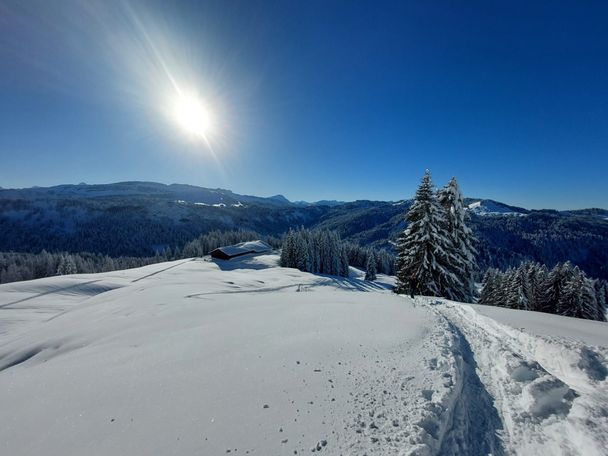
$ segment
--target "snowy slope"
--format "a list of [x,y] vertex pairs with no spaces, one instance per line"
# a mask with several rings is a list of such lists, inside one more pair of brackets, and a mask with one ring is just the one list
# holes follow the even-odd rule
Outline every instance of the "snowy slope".
[[0,454],[38,455],[177,454],[310,454],[397,455],[420,454],[602,454],[607,445],[606,362],[608,339],[605,324],[567,319],[565,325],[537,320],[521,331],[518,318],[503,312],[421,297],[413,301],[387,291],[393,279],[382,275],[376,284],[361,280],[361,271],[353,270],[350,279],[318,276],[276,266],[277,256],[266,255],[225,262],[194,259],[94,275],[57,277],[0,286]]
[[491,200],[479,200],[468,205],[468,210],[480,216],[490,216],[507,215],[522,216],[526,215],[528,211],[522,208],[519,208]]

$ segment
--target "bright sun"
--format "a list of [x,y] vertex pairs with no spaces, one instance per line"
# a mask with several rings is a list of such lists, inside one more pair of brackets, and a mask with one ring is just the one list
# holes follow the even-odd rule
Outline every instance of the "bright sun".
[[195,95],[180,94],[176,100],[174,105],[172,114],[175,121],[185,132],[193,136],[205,139],[211,127],[211,121],[208,109],[200,99]]

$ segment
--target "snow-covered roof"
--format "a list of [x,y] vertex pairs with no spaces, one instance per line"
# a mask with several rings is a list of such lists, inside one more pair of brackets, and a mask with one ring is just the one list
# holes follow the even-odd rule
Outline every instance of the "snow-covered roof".
[[241,243],[235,245],[219,247],[212,252],[220,251],[227,255],[231,257],[240,255],[248,253],[258,253],[267,252],[273,249],[268,245],[268,244],[260,240],[254,241],[249,241]]

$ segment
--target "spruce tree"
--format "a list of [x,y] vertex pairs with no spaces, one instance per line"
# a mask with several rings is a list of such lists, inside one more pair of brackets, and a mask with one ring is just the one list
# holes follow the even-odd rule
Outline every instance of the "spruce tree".
[[458,277],[463,286],[459,289],[453,291],[460,301],[472,302],[476,294],[474,274],[477,269],[475,257],[477,252],[474,246],[476,241],[471,229],[466,224],[466,218],[467,214],[465,208],[464,199],[456,178],[452,177],[448,184],[438,192],[438,199],[445,212],[445,221],[446,229],[450,238],[454,255],[458,260],[458,264],[452,266],[452,270]]
[[507,278],[505,273],[494,268],[495,273],[494,280],[494,285],[491,289],[488,298],[492,304],[492,305],[503,306],[505,305],[506,287]]
[[575,267],[569,271],[569,275],[562,289],[562,293],[558,302],[558,311],[560,315],[586,319],[595,320],[602,320],[602,316],[598,315],[598,303],[593,281],[587,278],[585,273],[577,267]]
[[445,218],[444,211],[437,199],[428,169],[416,193],[415,200],[406,217],[409,224],[407,228],[399,238],[397,245],[397,273],[396,292],[401,293],[408,289],[409,278],[413,275],[417,278],[419,293],[423,295],[444,296],[450,299],[458,298],[458,291],[462,289],[462,283],[454,271],[460,264],[460,260],[455,254],[451,239],[445,229]]
[[581,271],[582,279],[581,301],[578,306],[577,317],[593,320],[601,320],[601,317],[598,313],[597,295],[596,295],[593,281],[589,279],[583,271]]
[[497,305],[495,298],[496,290],[498,283],[498,271],[492,269],[488,269],[484,275],[482,282],[482,286],[479,298],[479,303],[486,305]]
[[578,316],[580,310],[579,307],[583,297],[583,282],[584,278],[577,266],[568,270],[564,276],[564,281],[562,284],[557,304],[557,313],[560,315],[574,317]]
[[606,298],[608,295],[608,288],[605,281],[600,280],[596,280],[594,284],[596,296],[596,303],[597,307],[596,314],[596,320],[601,321],[606,321],[606,308],[607,302]]
[[57,275],[68,275],[77,273],[77,269],[73,259],[71,255],[62,255],[57,271]]
[[536,310],[544,312],[558,314],[558,303],[565,283],[572,271],[572,267],[571,263],[567,262],[565,263],[558,263],[547,275],[546,279],[542,285],[541,284],[542,289],[540,293],[540,302],[537,303],[537,308]]
[[303,229],[301,229],[295,232],[294,243],[294,251],[295,267],[302,271],[309,271],[308,267],[309,265],[308,246],[306,240],[305,233]]
[[528,297],[530,294],[529,284],[525,265],[523,264],[511,272],[509,278],[506,306],[514,309],[529,310],[529,302]]
[[284,239],[280,257],[280,265],[283,267],[295,267],[294,252],[294,233],[291,228],[287,234],[286,234]]
[[341,248],[341,256],[340,254],[341,262],[341,273],[340,275],[345,277],[349,277],[349,263],[348,256],[346,250]]
[[537,263],[533,263],[532,268],[529,272],[530,276],[529,279],[531,295],[530,300],[530,310],[539,311],[543,301],[543,287],[546,282],[548,274],[547,266]]
[[371,249],[368,254],[366,265],[366,271],[365,280],[372,281],[373,281],[377,279],[376,275],[377,273],[376,262],[376,258],[374,253]]

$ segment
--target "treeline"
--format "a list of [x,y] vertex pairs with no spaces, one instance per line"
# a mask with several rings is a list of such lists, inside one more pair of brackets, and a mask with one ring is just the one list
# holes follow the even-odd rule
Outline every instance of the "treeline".
[[167,260],[167,256],[159,255],[152,257],[122,257],[112,258],[106,255],[87,253],[51,253],[43,250],[40,254],[0,252],[0,284],[4,283],[36,279],[58,275],[62,275],[78,273],[90,273],[105,272],[139,267]]
[[[372,273],[369,277],[375,277],[376,271],[387,274],[394,274],[394,257],[383,249],[379,251],[362,247],[353,243],[343,242],[335,232],[302,230],[290,231],[283,239],[275,236],[263,236],[256,232],[247,230],[225,231],[216,230],[199,236],[185,244],[183,248],[165,249],[154,256],[142,257],[123,256],[117,257],[92,253],[72,253],[64,252],[52,253],[45,250],[38,254],[26,253],[0,252],[0,283],[5,283],[78,273],[94,273],[133,268],[161,262],[207,255],[217,247],[260,239],[277,249],[287,245],[286,253],[299,248],[301,239],[294,242],[294,237],[304,236],[307,245],[312,249],[309,257],[298,255],[305,259],[304,263],[290,262],[291,267],[304,264],[302,270],[335,275],[348,275],[348,265],[369,269]],[[375,269],[368,261],[372,258]]]
[[206,234],[203,234],[185,244],[183,249],[177,249],[180,258],[200,257],[208,254],[213,250],[219,247],[236,244],[242,242],[257,240],[262,240],[269,244],[272,248],[280,248],[282,245],[282,239],[272,236],[263,236],[256,232],[247,230],[231,231],[221,231],[217,230]]
[[346,252],[347,258],[348,256],[349,265],[367,270],[372,268],[372,263],[375,267],[375,272],[393,276],[395,272],[395,256],[384,249],[376,249],[367,247],[363,247],[357,244],[346,241],[343,244],[343,248]]
[[323,230],[310,230],[302,228],[296,230],[290,230],[284,238],[280,259],[280,266],[296,268],[302,271],[347,277],[349,273],[349,263],[346,251],[339,236],[335,231]]
[[214,231],[204,234],[189,242],[182,248],[166,249],[154,256],[142,257],[133,257],[129,256],[111,257],[107,255],[88,253],[69,253],[65,252],[51,253],[44,250],[39,254],[25,253],[0,252],[0,284],[4,283],[35,279],[53,276],[80,273],[94,273],[133,268],[161,262],[206,255],[212,250],[218,247],[251,240],[262,239],[275,248],[281,247],[281,239],[274,237],[262,236],[253,231],[242,231]]
[[337,232],[328,230],[312,230],[302,228],[295,230],[290,230],[284,238],[280,262],[281,266],[297,268],[302,271],[347,277],[349,273],[349,265],[366,268],[368,279],[374,280],[377,272],[388,274],[393,272],[394,257],[385,251],[377,251],[361,247],[355,244],[343,242]]
[[608,300],[608,284],[605,280],[591,279],[577,266],[573,266],[570,262],[558,263],[551,271],[543,264],[531,262],[526,262],[515,268],[510,268],[503,272],[496,269],[489,269],[484,276],[479,300],[480,304],[493,305],[517,309],[538,311],[573,317],[602,321],[606,321],[606,304]]

